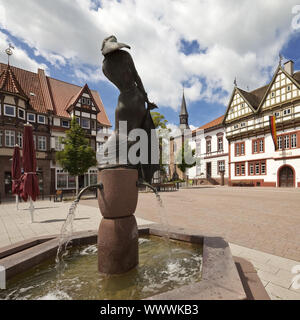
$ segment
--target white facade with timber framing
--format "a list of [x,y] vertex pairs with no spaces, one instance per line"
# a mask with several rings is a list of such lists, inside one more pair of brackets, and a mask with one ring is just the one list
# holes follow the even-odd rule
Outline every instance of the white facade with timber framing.
[[[300,187],[300,72],[294,72],[294,61],[288,61],[283,66],[278,66],[273,78],[269,84],[253,91],[247,92],[237,87],[234,88],[223,122],[229,145],[229,185],[245,185],[287,187]],[[269,115],[276,115],[277,138],[279,150],[275,151],[269,125]]]

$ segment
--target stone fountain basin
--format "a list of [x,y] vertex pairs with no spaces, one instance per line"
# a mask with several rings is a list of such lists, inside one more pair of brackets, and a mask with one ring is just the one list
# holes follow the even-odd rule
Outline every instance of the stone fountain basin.
[[[139,235],[168,236],[172,239],[192,243],[201,244],[203,248],[202,269],[201,281],[193,283],[159,294],[152,296],[146,300],[242,300],[247,298],[239,275],[232,256],[228,243],[221,237],[208,237],[183,228],[167,227],[157,224],[146,225],[139,227]],[[40,237],[17,243],[0,249],[0,265],[5,267],[7,280],[18,274],[23,272],[56,255],[59,241],[58,234],[51,237]],[[73,246],[97,244],[97,231],[73,233],[72,240]]]

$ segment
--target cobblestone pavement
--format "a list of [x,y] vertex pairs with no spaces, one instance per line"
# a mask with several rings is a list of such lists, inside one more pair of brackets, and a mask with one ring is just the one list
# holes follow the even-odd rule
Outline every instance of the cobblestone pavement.
[[218,187],[212,188],[182,189],[176,192],[162,192],[161,196],[164,206],[164,210],[158,210],[154,195],[150,193],[140,193],[136,216],[156,222],[168,221],[170,225],[196,229],[204,234],[222,236],[229,242],[293,260],[300,261],[300,189],[251,188],[239,188]]

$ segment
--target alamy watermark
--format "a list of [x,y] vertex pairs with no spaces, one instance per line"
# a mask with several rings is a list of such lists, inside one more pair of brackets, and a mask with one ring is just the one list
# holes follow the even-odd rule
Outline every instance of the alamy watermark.
[[300,265],[295,265],[291,270],[292,273],[295,274],[297,274],[293,277],[292,282],[292,288],[296,290],[299,290],[300,288]]
[[190,129],[181,130],[177,130],[171,133],[168,129],[151,130],[150,134],[140,128],[132,130],[128,132],[127,127],[127,121],[120,121],[117,131],[113,133],[111,137],[106,141],[101,149],[97,154],[99,164],[106,164],[110,165],[121,164],[125,165],[129,163],[133,165],[140,164],[156,164],[168,165],[172,163],[175,164],[180,164],[184,163],[190,165],[198,163],[199,161],[195,155],[195,141],[199,140],[203,134],[202,130],[192,132]]
[[6,272],[5,267],[0,265],[0,289],[4,289],[2,290],[6,289]]

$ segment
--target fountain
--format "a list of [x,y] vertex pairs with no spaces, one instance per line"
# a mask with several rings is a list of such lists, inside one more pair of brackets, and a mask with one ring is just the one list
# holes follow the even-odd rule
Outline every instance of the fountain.
[[[62,237],[41,237],[0,249],[0,266],[4,266],[6,271],[6,279],[12,279],[8,293],[4,296],[0,294],[0,298],[27,298],[32,299],[49,297],[53,283],[53,258],[56,254],[58,264],[64,247],[72,240],[73,249],[88,257],[88,261],[78,262],[73,253],[67,257],[69,265],[61,275],[60,282],[75,296],[71,298],[110,299],[185,299],[245,299],[246,295],[236,268],[227,242],[218,237],[207,237],[198,232],[161,225],[138,226],[134,215],[138,199],[138,186],[145,185],[152,189],[160,202],[160,197],[151,185],[152,176],[158,168],[158,164],[144,163],[133,164],[126,153],[127,164],[123,163],[124,155],[117,154],[116,164],[100,163],[98,179],[99,183],[82,190],[71,207],[66,221],[62,228]],[[130,46],[117,42],[116,37],[112,36],[103,40],[102,51],[105,58],[103,62],[103,72],[121,91],[116,112],[115,132],[108,142],[108,147],[117,141],[117,148],[124,139],[119,130],[119,121],[126,121],[128,131],[125,140],[129,144],[128,133],[134,129],[146,130],[149,143],[151,132],[155,128],[149,111],[157,106],[149,101],[140,78],[137,73],[129,53],[119,49]],[[68,224],[72,225],[76,207],[82,195],[89,189],[98,189],[98,203],[102,218],[98,232],[66,233]],[[157,244],[157,238],[166,237],[172,242],[162,252],[159,244],[155,251],[152,246],[142,247],[147,243]],[[73,268],[79,271],[69,279],[66,273],[72,273]],[[152,145],[148,143],[148,161],[151,157]],[[94,272],[95,260],[98,260],[98,272]],[[142,253],[147,252],[146,256],[139,255],[139,242]],[[163,258],[168,259],[161,267],[160,264]],[[60,298],[70,298],[66,292]],[[42,292],[48,285],[50,291]],[[125,289],[123,296],[117,294]],[[82,292],[77,295],[77,291],[82,287]],[[30,290],[34,291],[30,295],[25,294]],[[156,290],[148,290],[153,285]],[[98,252],[98,258],[94,259],[96,252]],[[145,102],[149,106],[145,110]],[[167,250],[172,252],[171,258]],[[41,290],[37,294],[35,290]]]

